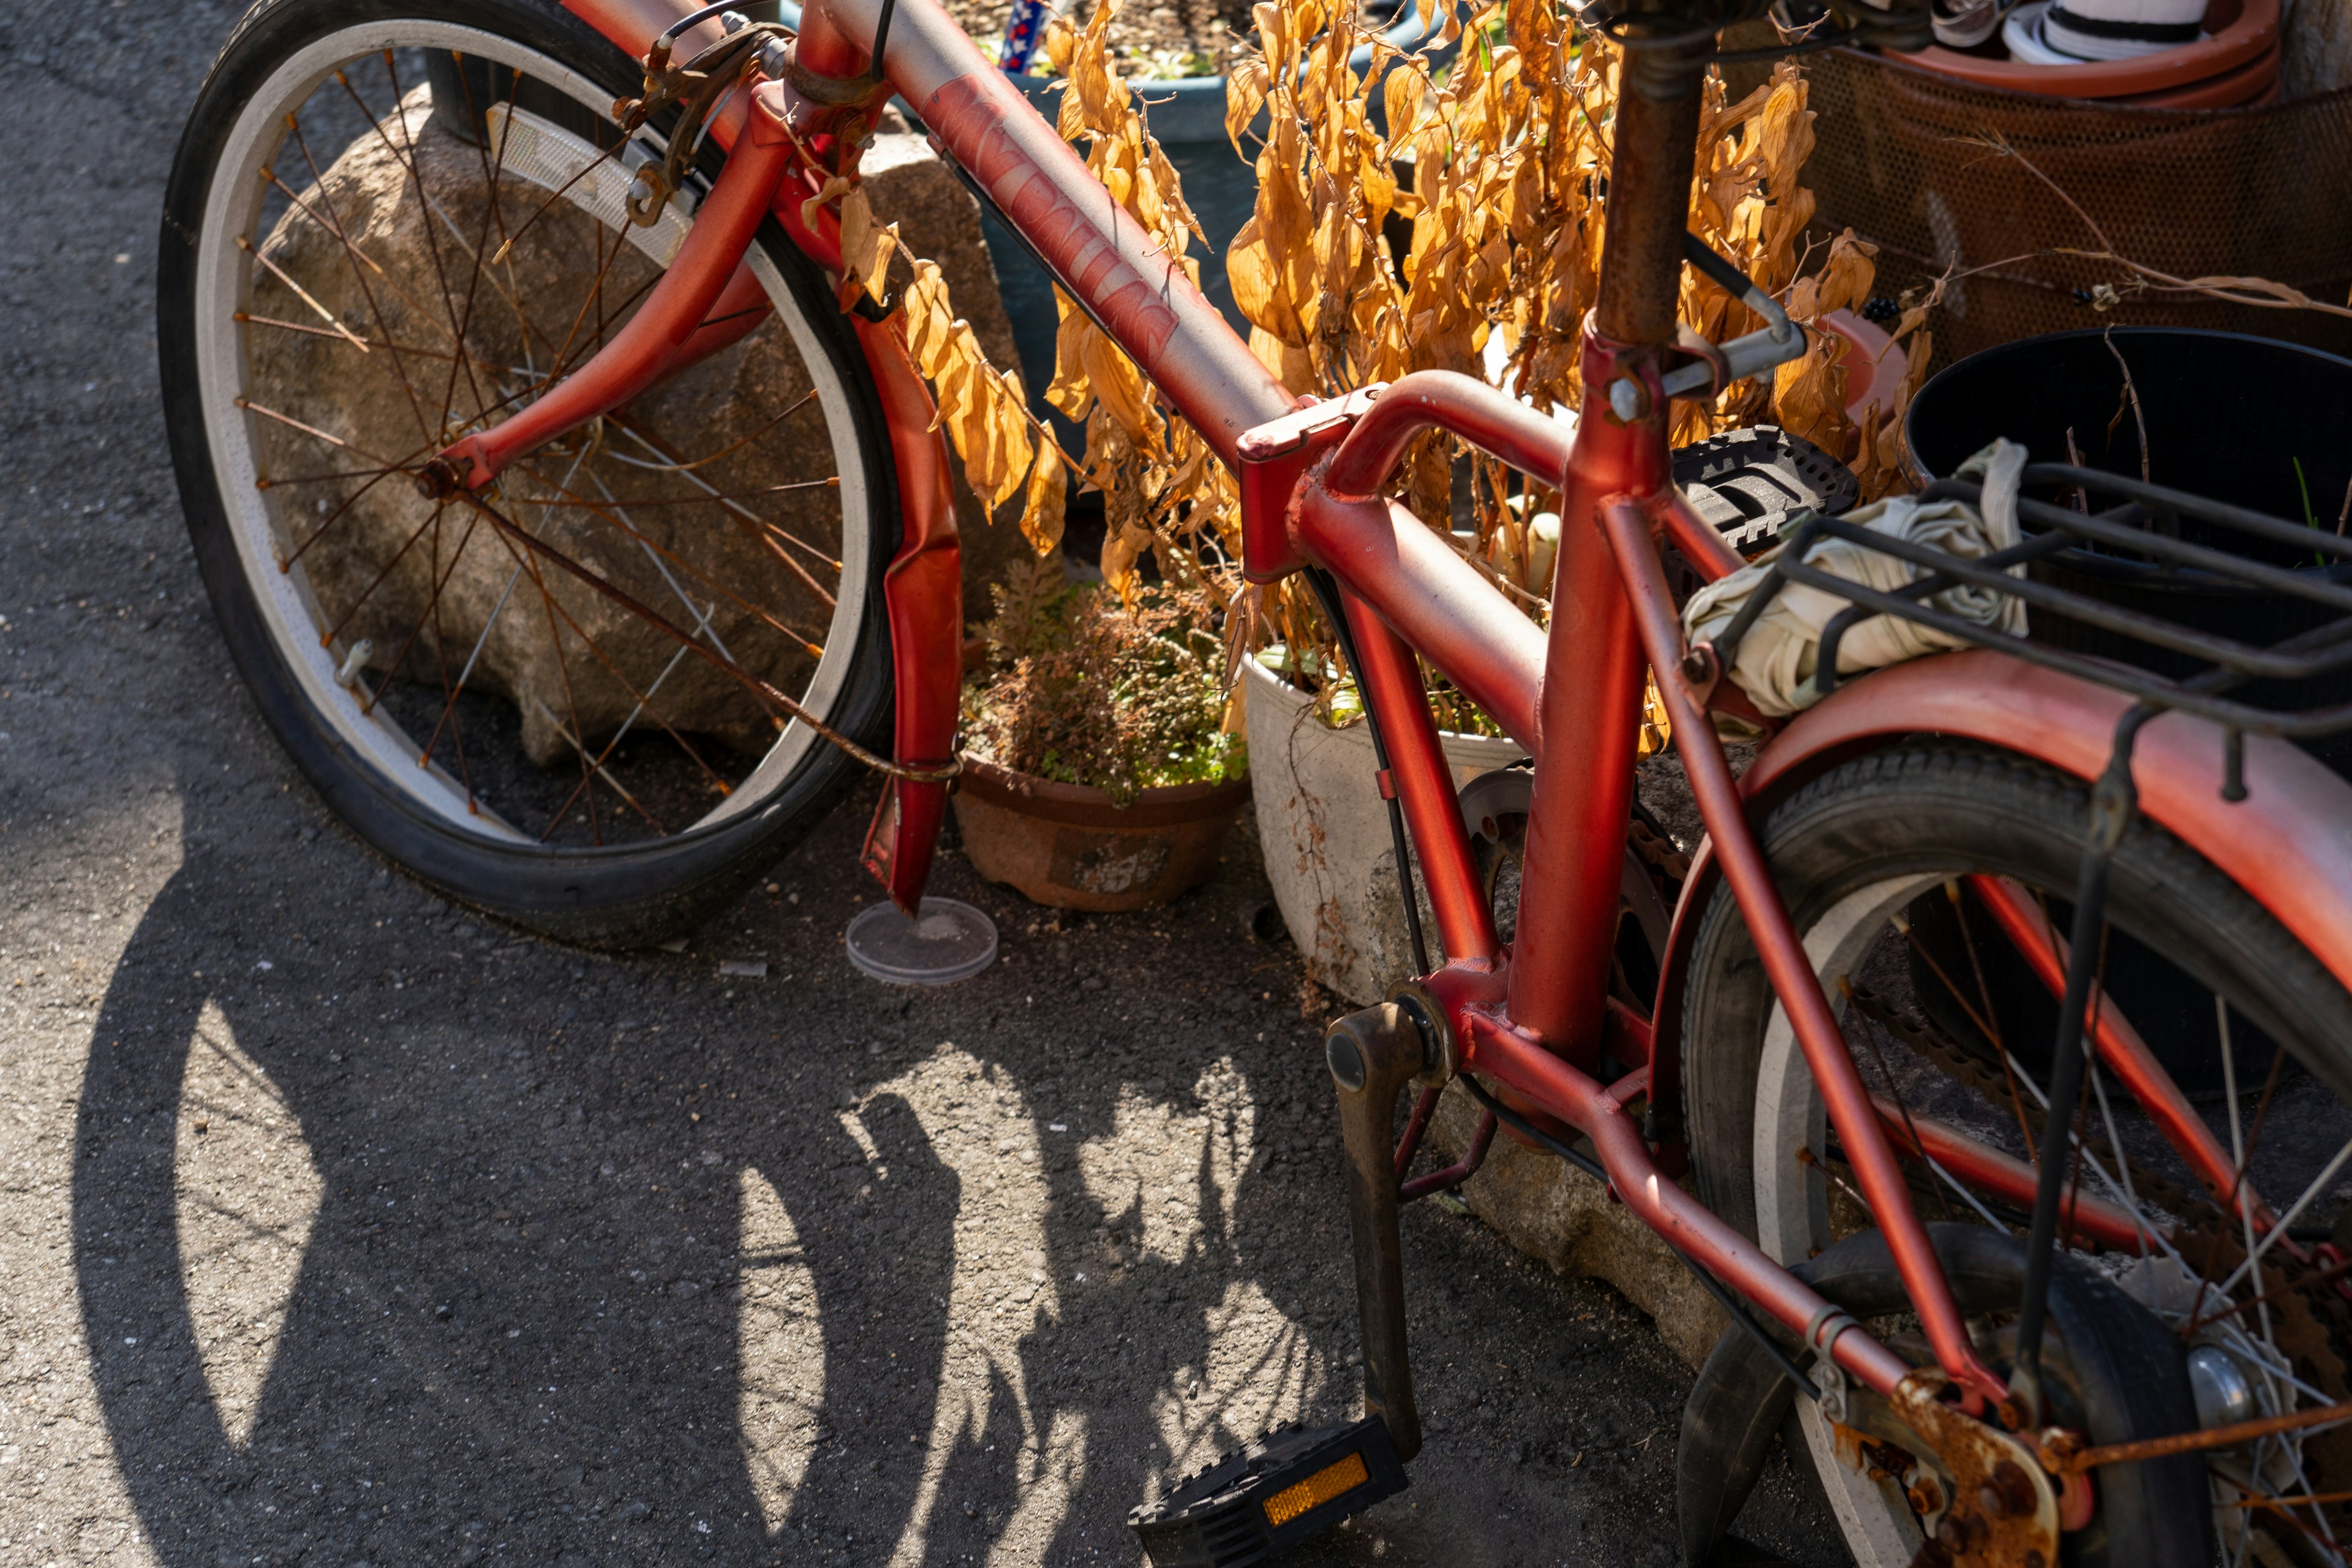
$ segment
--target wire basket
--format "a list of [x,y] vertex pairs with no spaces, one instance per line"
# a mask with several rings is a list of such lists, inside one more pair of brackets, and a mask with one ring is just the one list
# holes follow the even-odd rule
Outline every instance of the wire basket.
[[[1823,629],[1813,679],[1822,695],[1835,688],[1840,641],[1859,623],[1880,615],[1897,616],[2126,694],[2149,710],[2179,710],[2204,716],[2228,730],[2228,786],[2240,784],[2241,737],[2249,731],[2305,741],[2352,729],[2352,538],[2167,488],[2073,465],[2044,463],[2027,466],[2018,511],[2023,540],[2008,549],[1972,560],[1811,511],[1791,520],[1768,577],[1715,641],[1717,658],[1727,668],[1746,634],[1785,583],[1797,583],[1849,601]],[[1811,543],[1833,538],[1906,562],[1921,574],[1894,593],[1876,591],[1805,563]],[[1929,599],[1960,584],[1993,590],[2024,602],[2032,633],[2021,639],[1939,609]],[[2261,643],[2215,630],[2192,611],[2166,609],[2217,597],[2259,597],[2276,640]],[[1948,479],[1929,485],[1921,500],[1981,501],[1979,485]]]

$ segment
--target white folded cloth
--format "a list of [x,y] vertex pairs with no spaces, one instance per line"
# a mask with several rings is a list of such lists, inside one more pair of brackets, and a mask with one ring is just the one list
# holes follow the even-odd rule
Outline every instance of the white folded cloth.
[[[2020,542],[2017,503],[2026,448],[2000,438],[1960,465],[1954,477],[1981,482],[1982,508],[1957,500],[1924,502],[1916,495],[1894,498],[1851,512],[1843,521],[1966,559],[1979,559]],[[1789,582],[1741,639],[1729,676],[1766,717],[1783,717],[1803,710],[1820,699],[1813,681],[1822,634],[1828,622],[1850,606],[1850,601],[1820,589]],[[1957,636],[1904,618],[1881,615],[1853,625],[1840,639],[1837,664],[1841,677],[1970,644]],[[1778,549],[1694,594],[1683,611],[1685,633],[1693,645],[1721,634],[1767,576]],[[1890,554],[1841,540],[1816,540],[1803,559],[1809,566],[1885,593],[1897,591],[1926,573]],[[2023,637],[2027,629],[2025,606],[2017,597],[1984,587],[1958,584],[1931,595],[1927,605],[2004,636]]]

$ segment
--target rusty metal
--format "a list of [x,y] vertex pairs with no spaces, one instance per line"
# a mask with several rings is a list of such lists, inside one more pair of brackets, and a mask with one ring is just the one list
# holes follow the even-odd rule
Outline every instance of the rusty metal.
[[1931,1536],[1958,1564],[1979,1563],[2003,1568],[2055,1568],[2059,1561],[2060,1513],[2057,1492],[2034,1451],[2014,1436],[1980,1422],[1939,1397],[1948,1383],[1939,1372],[1924,1368],[1903,1380],[1891,1397],[1892,1411],[1926,1442],[1951,1483],[1948,1505]]
[[2053,1475],[2083,1474],[2103,1465],[2140,1461],[2221,1447],[2235,1447],[2259,1439],[2352,1419],[2352,1401],[2303,1409],[2214,1428],[2102,1447],[2081,1447],[2079,1436],[2070,1432],[2045,1433],[2038,1455],[2041,1466]]
[[1400,1201],[1408,1202],[1429,1194],[1451,1189],[1464,1184],[1482,1167],[1499,1124],[1495,1113],[1485,1112],[1462,1158],[1454,1164],[1433,1173],[1402,1182],[1399,1190]]
[[[1612,132],[1609,233],[1602,258],[1593,326],[1605,338],[1646,348],[1671,343],[1675,336],[1690,186],[1700,111],[1702,61],[1685,70],[1663,98],[1638,91],[1622,95]],[[1587,387],[1609,384],[1587,380]]]

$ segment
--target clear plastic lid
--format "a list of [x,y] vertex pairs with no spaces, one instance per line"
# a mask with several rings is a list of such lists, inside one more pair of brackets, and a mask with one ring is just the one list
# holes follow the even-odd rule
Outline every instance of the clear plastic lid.
[[861,972],[888,983],[901,984],[946,984],[970,977],[987,968],[997,956],[998,941],[994,925],[982,910],[958,900],[925,897],[919,918],[911,921],[887,900],[856,915],[845,933],[847,956]]

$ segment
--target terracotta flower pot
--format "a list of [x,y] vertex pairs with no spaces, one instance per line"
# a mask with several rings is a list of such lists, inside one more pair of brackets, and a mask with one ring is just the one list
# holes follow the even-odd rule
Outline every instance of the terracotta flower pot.
[[1095,911],[1130,910],[1167,902],[1210,877],[1234,820],[1251,797],[1250,780],[1148,788],[1123,808],[1099,789],[1054,783],[972,758],[969,760],[952,798],[965,852],[982,878],[1011,886],[1033,901],[1052,907]]
[[2031,94],[2081,99],[2132,97],[2189,85],[2252,63],[2278,43],[2280,18],[2279,0],[2216,0],[2207,12],[2207,36],[2190,44],[2129,59],[2085,62],[2073,66],[2038,66],[2010,58],[1989,58],[1934,46],[1897,58],[1982,85]]

